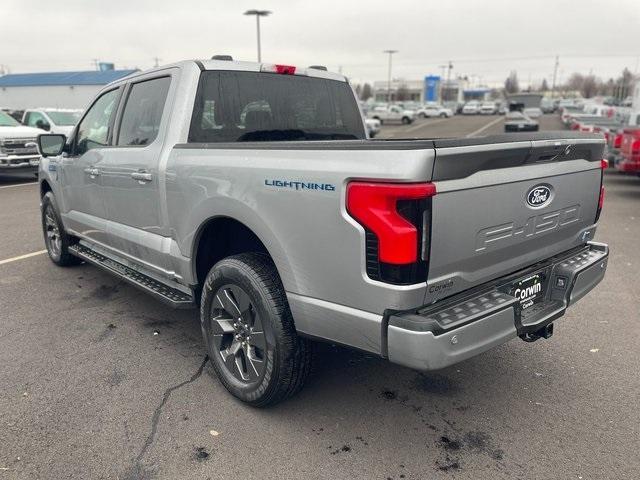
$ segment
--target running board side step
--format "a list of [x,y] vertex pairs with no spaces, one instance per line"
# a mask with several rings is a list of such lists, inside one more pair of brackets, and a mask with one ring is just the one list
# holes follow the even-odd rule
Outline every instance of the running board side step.
[[121,263],[111,259],[81,244],[76,244],[68,247],[69,252],[87,262],[102,268],[131,284],[150,294],[158,299],[174,308],[184,309],[187,308],[194,308],[196,305],[193,296],[165,284],[133,269]]

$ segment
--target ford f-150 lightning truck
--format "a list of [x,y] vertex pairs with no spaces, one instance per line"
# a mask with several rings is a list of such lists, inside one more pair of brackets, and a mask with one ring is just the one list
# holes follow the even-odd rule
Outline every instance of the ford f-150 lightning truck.
[[531,341],[552,335],[553,322],[604,278],[609,247],[593,240],[603,201],[602,160],[604,140],[598,135],[574,132],[533,133],[457,139],[369,140],[357,102],[346,77],[319,68],[214,60],[182,62],[131,76],[103,88],[69,136],[45,133],[37,139],[43,158],[39,172],[44,238],[51,261],[62,267],[83,261],[95,264],[175,307],[199,307],[202,330],[210,361],[222,383],[235,397],[258,407],[281,401],[300,389],[311,368],[313,338],[329,341],[376,354],[392,362],[419,370],[441,369],[515,338]]

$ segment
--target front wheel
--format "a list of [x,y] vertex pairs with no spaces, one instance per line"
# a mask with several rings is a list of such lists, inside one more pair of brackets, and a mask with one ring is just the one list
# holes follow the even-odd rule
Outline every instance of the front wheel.
[[403,117],[402,119],[402,123],[406,125],[407,125],[411,123],[411,119],[408,117]]
[[247,253],[229,257],[220,261],[210,270],[203,288],[200,314],[202,330],[212,365],[220,381],[232,395],[253,406],[262,407],[275,404],[297,393],[302,387],[311,369],[312,357],[312,346],[309,341],[298,336],[283,287],[274,264],[267,255],[256,253]]
[[80,264],[81,260],[69,253],[68,248],[72,243],[73,238],[68,235],[65,231],[59,216],[55,198],[52,192],[47,192],[42,199],[42,225],[45,244],[50,259],[58,266],[68,266]]

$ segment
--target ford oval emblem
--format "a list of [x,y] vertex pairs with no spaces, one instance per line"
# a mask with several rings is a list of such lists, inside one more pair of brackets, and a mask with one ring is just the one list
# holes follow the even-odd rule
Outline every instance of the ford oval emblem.
[[551,190],[548,186],[544,185],[537,185],[532,188],[529,191],[526,198],[528,205],[534,208],[539,208],[544,206],[550,203],[552,194]]

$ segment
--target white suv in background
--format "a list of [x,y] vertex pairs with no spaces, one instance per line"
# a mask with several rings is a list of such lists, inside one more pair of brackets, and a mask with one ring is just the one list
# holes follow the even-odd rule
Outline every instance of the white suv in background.
[[67,109],[39,108],[26,110],[23,115],[22,122],[24,125],[48,131],[51,133],[63,134],[69,137],[80,117],[83,110]]
[[480,107],[479,102],[474,100],[467,102],[464,106],[462,110],[462,114],[468,115],[470,114],[474,115],[479,113]]
[[495,103],[493,102],[483,102],[480,107],[479,113],[485,115],[493,115],[497,113],[497,107]]
[[416,115],[421,118],[439,117],[444,118],[448,118],[454,115],[454,113],[451,109],[439,104],[426,104],[421,108],[416,111]]

